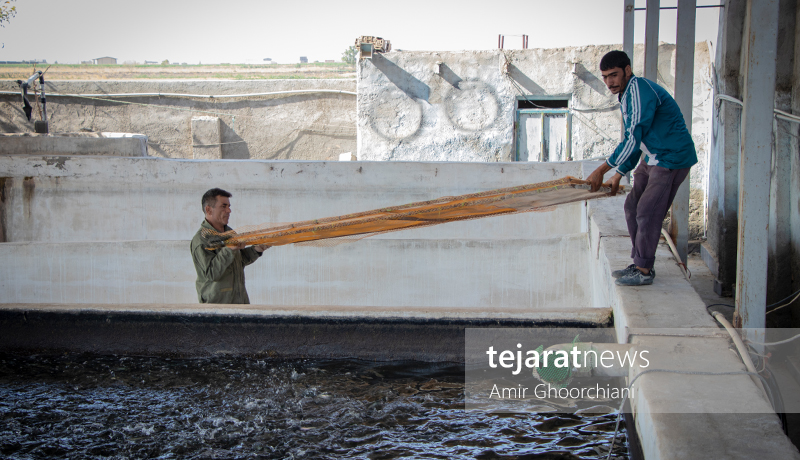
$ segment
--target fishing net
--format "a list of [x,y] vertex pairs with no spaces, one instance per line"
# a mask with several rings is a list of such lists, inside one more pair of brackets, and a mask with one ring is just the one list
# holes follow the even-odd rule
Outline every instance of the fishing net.
[[561,179],[452,197],[448,197],[345,215],[279,225],[264,224],[244,227],[221,233],[204,227],[201,234],[206,241],[206,248],[214,249],[226,246],[265,244],[271,246],[294,244],[326,246],[353,241],[383,233],[480,218],[526,212],[552,210],[562,204],[606,197],[612,188],[606,183],[596,192],[592,193],[587,182],[568,176]]
[[[556,360],[557,355],[553,354],[547,360],[541,359],[538,367],[535,367],[532,372],[534,377],[545,383],[557,388],[563,388],[569,385],[573,378],[573,369],[567,358],[567,366],[557,365]],[[591,344],[579,342],[579,336],[575,336],[572,343],[565,346],[548,348],[549,351],[562,351],[568,354],[574,350],[578,351],[580,357],[585,352],[592,350]],[[590,369],[596,367],[596,362],[591,360],[584,363],[585,369]],[[540,357],[544,353],[544,348],[541,344],[536,350]]]

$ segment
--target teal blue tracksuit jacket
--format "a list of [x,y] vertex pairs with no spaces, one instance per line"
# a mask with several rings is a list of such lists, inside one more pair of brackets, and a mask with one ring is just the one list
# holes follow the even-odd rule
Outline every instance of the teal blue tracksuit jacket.
[[624,92],[619,98],[625,128],[624,139],[607,160],[607,164],[615,171],[623,175],[635,168],[642,154],[641,146],[643,142],[648,151],[645,160],[648,165],[653,166],[657,165],[669,169],[680,169],[690,167],[698,162],[694,144],[685,124],[683,116],[677,104],[667,91],[654,82],[632,75]]

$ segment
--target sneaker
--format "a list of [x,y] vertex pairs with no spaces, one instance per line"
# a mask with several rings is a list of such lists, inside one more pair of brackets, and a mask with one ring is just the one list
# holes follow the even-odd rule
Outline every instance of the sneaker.
[[634,268],[631,272],[619,278],[615,282],[616,284],[622,286],[637,286],[648,285],[652,284],[655,277],[655,273],[654,269],[650,269],[650,273],[646,275],[638,269]]
[[613,271],[611,274],[613,278],[617,279],[632,273],[632,271],[636,269],[636,264],[632,264],[630,265],[624,269]]

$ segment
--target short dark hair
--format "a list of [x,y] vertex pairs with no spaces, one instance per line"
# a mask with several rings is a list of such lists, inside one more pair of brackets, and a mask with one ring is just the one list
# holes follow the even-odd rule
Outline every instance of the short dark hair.
[[208,206],[214,207],[216,203],[216,198],[219,196],[230,198],[232,194],[222,189],[218,188],[213,188],[204,193],[201,201],[202,207],[203,212],[205,213],[205,207]]
[[600,71],[606,71],[615,68],[620,68],[624,70],[626,67],[631,65],[631,62],[628,56],[624,51],[614,50],[604,55],[600,62]]

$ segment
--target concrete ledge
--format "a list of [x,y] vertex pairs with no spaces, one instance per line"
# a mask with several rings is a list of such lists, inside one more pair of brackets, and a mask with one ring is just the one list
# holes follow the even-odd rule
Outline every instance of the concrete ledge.
[[383,308],[313,307],[284,307],[209,305],[154,306],[150,305],[52,305],[0,304],[0,350],[24,350],[28,352],[69,350],[78,352],[142,354],[177,354],[183,356],[203,356],[223,354],[260,354],[289,358],[357,358],[372,360],[407,360],[464,362],[464,328],[469,327],[538,327],[555,326],[585,327],[610,325],[610,311],[585,310],[579,313],[554,311],[525,314],[490,314],[470,309],[453,309],[435,314],[419,309],[409,308],[387,309]]
[[610,275],[610,271],[626,267],[631,263],[630,253],[631,243],[629,238],[607,238],[601,242],[600,260],[604,267],[598,274],[597,283],[610,291],[608,295],[614,302],[615,322],[620,343],[629,342],[628,329],[665,328],[717,328],[716,322],[706,313],[705,306],[699,296],[685,279],[666,244],[661,244],[656,253],[656,276],[653,285],[641,287],[624,287],[615,285]]
[[122,133],[87,133],[77,132],[75,133],[56,133],[46,134],[22,133],[0,134],[0,154],[11,155],[79,155],[102,156],[135,157],[147,157],[147,136],[142,134]]
[[262,319],[287,318],[301,318],[308,321],[314,320],[327,321],[417,321],[421,322],[450,321],[495,322],[500,321],[542,323],[569,323],[607,326],[611,324],[611,310],[595,308],[569,308],[521,311],[488,311],[483,307],[459,308],[455,307],[432,310],[427,307],[411,307],[307,305],[302,306],[282,305],[175,304],[173,305],[155,304],[20,304],[0,304],[0,312],[79,314],[89,313],[112,314],[169,315],[190,317],[213,316],[225,317],[229,316],[248,317]]

